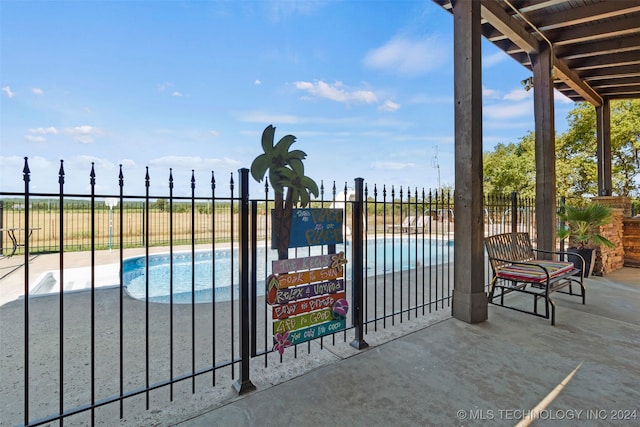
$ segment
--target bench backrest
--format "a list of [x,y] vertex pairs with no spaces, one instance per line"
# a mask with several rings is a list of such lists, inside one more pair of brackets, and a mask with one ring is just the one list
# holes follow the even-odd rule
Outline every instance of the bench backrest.
[[516,233],[506,233],[485,237],[484,242],[492,267],[495,270],[511,263],[509,261],[525,262],[535,259],[535,255],[528,232],[518,232]]

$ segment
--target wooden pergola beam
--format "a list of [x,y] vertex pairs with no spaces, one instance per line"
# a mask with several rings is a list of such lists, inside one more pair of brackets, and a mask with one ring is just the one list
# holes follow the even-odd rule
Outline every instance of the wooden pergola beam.
[[597,20],[609,18],[640,11],[640,5],[637,1],[631,0],[618,0],[584,5],[579,8],[574,8],[557,12],[551,15],[545,14],[541,16],[535,12],[526,14],[531,21],[539,30],[544,31],[588,23]]
[[571,45],[587,42],[593,40],[598,40],[604,37],[615,37],[635,34],[640,33],[640,25],[632,20],[617,20],[615,21],[584,24],[576,27],[569,27],[556,30],[552,30],[545,33],[549,39],[553,41],[554,46]]
[[571,60],[565,60],[564,62],[576,72],[601,68],[608,68],[618,66],[640,64],[640,50],[636,50],[614,54],[605,54],[590,58],[583,58]]
[[602,103],[602,99],[593,88],[592,88],[586,83],[563,62],[554,57],[553,59],[554,73],[554,77],[564,82],[568,86],[589,102],[598,108]]
[[528,53],[535,53],[540,51],[539,41],[524,28],[521,23],[512,17],[503,10],[499,2],[488,0],[482,0],[482,5],[481,12],[483,17],[488,21],[506,37],[516,44],[519,48]]
[[[541,50],[541,42],[527,31],[522,21],[517,20],[503,10],[500,2],[489,0],[482,0],[482,16],[489,21],[496,28],[521,49],[530,54],[538,54]],[[579,94],[595,106],[601,106],[602,100],[595,91],[564,63],[555,56],[551,47],[551,59],[553,64],[555,77],[561,80]]]
[[564,60],[598,56],[608,54],[616,54],[629,51],[640,50],[640,35],[632,35],[623,37],[595,42],[586,43],[573,46],[560,46],[555,49],[556,56]]

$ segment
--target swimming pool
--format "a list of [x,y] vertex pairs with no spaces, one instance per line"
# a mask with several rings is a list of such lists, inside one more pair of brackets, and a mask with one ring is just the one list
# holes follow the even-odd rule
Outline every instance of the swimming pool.
[[[192,303],[192,289],[195,302],[227,301],[239,295],[238,249],[196,250],[193,262],[191,252],[177,252],[173,254],[173,283],[170,282],[170,254],[149,254],[149,281],[148,300],[154,302],[170,303],[171,287],[173,285],[173,303]],[[439,240],[412,236],[406,237],[391,239],[369,239],[365,247],[367,276],[371,276],[418,267],[446,263],[453,252],[453,240]],[[139,256],[123,260],[123,284],[129,294],[136,299],[146,300],[146,256]],[[271,261],[277,259],[277,251],[268,249],[263,246],[256,250],[257,261],[258,295],[264,294],[265,271],[270,272]],[[309,249],[299,250],[294,255],[292,250],[289,256],[309,256],[321,254],[321,247],[313,247]],[[346,277],[350,279],[351,253],[350,245],[347,245],[346,255],[349,262],[346,269]],[[337,245],[337,252],[344,251],[344,245]],[[195,267],[192,274],[192,263]]]

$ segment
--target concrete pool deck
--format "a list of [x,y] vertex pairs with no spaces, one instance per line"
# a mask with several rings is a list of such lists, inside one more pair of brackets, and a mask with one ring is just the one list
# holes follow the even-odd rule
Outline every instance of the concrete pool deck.
[[[59,292],[59,254],[43,254],[29,256],[29,292],[37,295]],[[0,306],[24,296],[24,275],[25,255],[18,254],[12,257],[0,257]],[[86,290],[91,288],[91,263],[90,252],[66,252],[64,256],[65,282],[65,290],[70,291]],[[113,250],[95,251],[94,261],[96,266],[94,287],[99,288],[119,285],[119,251]],[[136,248],[123,250],[123,259],[145,255],[145,248]],[[154,247],[149,249],[150,254],[168,253],[168,247]],[[173,251],[191,251],[191,246],[177,246]],[[196,250],[210,250],[212,245],[196,245]],[[228,248],[229,244],[220,244],[215,247],[221,249]]]
[[558,295],[558,322],[554,328],[547,320],[489,305],[489,321],[473,325],[449,318],[365,351],[343,358],[286,382],[236,398],[179,424],[183,427],[228,426],[328,426],[343,424],[354,426],[513,426],[524,420],[538,426],[623,426],[640,424],[640,269],[624,268],[604,277],[587,279],[587,305],[582,305],[566,295]]
[[[311,351],[285,352],[283,364],[275,353],[251,361],[251,379],[258,390],[237,397],[228,371],[217,374],[213,388],[210,374],[196,380],[196,394],[191,394],[191,381],[176,384],[174,402],[169,402],[167,388],[151,393],[149,410],[145,410],[144,394],[125,400],[125,419],[119,420],[117,404],[98,409],[97,422],[105,425],[260,426],[266,425],[319,426],[346,423],[354,426],[423,425],[515,425],[526,411],[533,409],[579,366],[571,380],[550,404],[535,425],[601,426],[638,424],[640,412],[640,269],[624,268],[607,276],[587,279],[587,305],[582,305],[573,297],[557,295],[557,326],[551,326],[547,320],[489,305],[489,320],[475,326],[450,318],[447,308],[430,317],[419,317],[376,333],[370,329],[365,338],[371,348],[360,352],[347,345],[353,334],[352,330],[346,343],[335,345],[312,343]],[[19,415],[24,402],[21,386],[25,374],[20,371],[23,299],[19,295],[25,277],[21,266],[0,280],[0,292],[6,292],[0,307],[0,348],[3,389],[0,400],[1,426],[24,422]],[[57,325],[59,299],[55,294],[31,299],[31,333],[40,338],[31,352],[32,413],[45,415],[57,406],[56,370],[45,369],[51,351],[55,352],[58,338],[47,333],[47,327]],[[66,407],[86,402],[87,341],[65,345],[66,371],[78,370],[65,385]],[[127,334],[133,338],[126,348],[125,359],[132,387],[144,380],[141,358],[144,350],[136,339],[135,325],[143,322],[144,302],[126,298]],[[67,334],[72,337],[87,335],[87,309],[90,292],[73,292],[66,295],[64,313]],[[96,290],[100,338],[115,340],[113,333],[103,322],[117,315],[118,288],[107,288]],[[118,369],[116,359],[108,351],[97,354],[98,377],[106,381],[106,392],[113,388]],[[151,305],[155,323],[151,335],[152,346],[162,345],[168,326],[161,305]],[[57,268],[58,255],[36,257],[30,261],[30,276]],[[182,340],[190,335],[190,324],[177,322],[174,333]],[[81,268],[87,257],[69,255],[65,267]],[[112,264],[118,253],[95,253],[103,264]],[[66,420],[64,425],[86,425],[86,416]],[[189,306],[177,307],[177,318],[188,317]],[[0,263],[0,278],[6,273],[16,264]],[[166,376],[165,361],[156,354],[154,361]],[[211,321],[209,308],[200,312],[205,326]],[[198,351],[207,354],[207,347],[199,347]]]

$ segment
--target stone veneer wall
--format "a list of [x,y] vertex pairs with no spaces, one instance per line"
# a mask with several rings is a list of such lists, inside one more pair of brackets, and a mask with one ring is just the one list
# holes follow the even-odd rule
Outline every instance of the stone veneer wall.
[[599,233],[616,244],[614,248],[609,248],[604,246],[600,247],[596,250],[596,257],[593,274],[598,276],[602,276],[621,268],[625,265],[625,246],[623,241],[624,231],[624,218],[630,216],[631,208],[630,199],[626,197],[612,196],[602,196],[591,199],[594,201],[612,208],[612,217],[610,223],[600,228]]
[[640,268],[640,218],[624,218],[624,226],[623,241],[625,253],[624,260],[624,266]]

